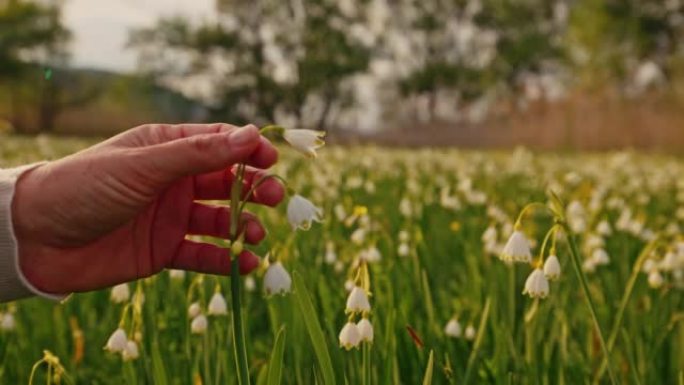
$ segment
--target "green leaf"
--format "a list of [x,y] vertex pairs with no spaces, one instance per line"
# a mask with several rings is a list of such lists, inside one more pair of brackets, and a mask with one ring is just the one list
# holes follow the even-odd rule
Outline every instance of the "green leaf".
[[435,351],[431,350],[429,356],[428,364],[426,370],[423,381],[423,385],[431,385],[432,383],[433,372],[434,358],[433,356]]
[[155,384],[160,385],[167,385],[168,381],[163,361],[160,353],[159,348],[158,342],[155,341],[151,346],[152,362],[154,377]]
[[327,385],[335,385],[335,378],[330,356],[325,339],[318,317],[318,313],[315,309],[302,277],[299,273],[294,272],[293,279],[295,292],[294,297],[301,312],[304,323],[311,340],[322,376],[322,384]]
[[280,385],[282,378],[282,372],[285,343],[286,336],[285,327],[281,327],[277,334],[273,350],[272,351],[268,368],[267,385]]

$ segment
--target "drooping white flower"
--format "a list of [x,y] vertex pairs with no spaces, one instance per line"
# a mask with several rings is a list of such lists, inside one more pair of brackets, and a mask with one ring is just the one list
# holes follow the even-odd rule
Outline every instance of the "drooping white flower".
[[344,287],[347,292],[351,292],[354,288],[355,287],[355,283],[352,280],[348,279],[350,280],[346,280],[344,284]]
[[14,315],[11,313],[7,313],[3,314],[0,314],[0,330],[7,331],[11,331],[15,329],[16,327],[16,323]]
[[490,225],[485,231],[482,235],[481,240],[486,244],[493,244],[497,243],[498,237],[498,233],[496,228],[492,225]]
[[552,281],[558,279],[561,273],[561,267],[558,259],[556,255],[552,255],[547,257],[543,267],[544,274],[546,278]]
[[652,270],[648,275],[648,283],[650,287],[656,289],[661,287],[664,283],[664,279],[661,273],[657,270]]
[[316,150],[324,146],[325,143],[323,139],[325,135],[325,131],[320,131],[305,129],[288,129],[283,132],[283,137],[293,148],[311,158],[315,158],[317,155]]
[[449,320],[444,329],[445,334],[450,337],[456,338],[460,338],[462,336],[463,330],[462,332],[462,327],[458,320],[455,318],[453,318]]
[[276,262],[271,264],[270,264],[264,276],[264,289],[267,296],[278,294],[285,294],[291,291],[292,280],[289,274],[280,262]]
[[592,258],[587,258],[583,261],[582,266],[582,270],[588,273],[593,273],[596,271],[597,265],[594,259]]
[[642,267],[642,271],[645,273],[649,273],[654,270],[656,270],[659,268],[659,264],[656,260],[652,258],[647,258],[643,263]]
[[399,242],[406,243],[409,241],[410,237],[408,231],[404,230],[401,230],[398,235]]
[[366,235],[366,230],[362,228],[358,228],[352,233],[350,238],[353,243],[357,245],[359,245],[363,243],[365,239]]
[[357,347],[361,341],[361,335],[356,324],[352,322],[347,322],[340,332],[339,337],[339,341],[340,345],[347,350]]
[[333,242],[329,241],[326,244],[326,250],[324,258],[324,261],[328,264],[332,265],[333,264],[337,261],[337,255],[335,251],[335,247]]
[[117,303],[123,303],[129,300],[130,296],[130,291],[129,287],[127,283],[123,283],[113,287],[111,290],[110,298],[112,302]]
[[469,324],[466,328],[464,336],[465,336],[465,339],[471,341],[475,339],[476,335],[476,330],[474,326],[470,325]]
[[410,252],[410,248],[408,244],[406,243],[401,243],[398,248],[397,250],[397,254],[401,257],[406,257],[408,256]]
[[321,220],[322,212],[320,208],[316,207],[313,203],[299,195],[295,194],[289,201],[287,209],[287,217],[294,230],[298,229],[308,230],[311,226],[312,221],[320,222]]
[[382,256],[378,248],[374,246],[370,246],[359,253],[359,258],[368,262],[371,263],[379,262],[382,258]]
[[206,316],[202,314],[197,315],[199,316],[194,317],[191,323],[191,333],[194,334],[202,334],[206,331],[208,324],[208,322]]
[[251,292],[253,292],[256,288],[256,283],[254,277],[250,275],[250,276],[245,277],[244,282],[244,284],[246,291]]
[[374,336],[374,332],[372,324],[367,318],[362,318],[357,324],[357,329],[360,335],[361,341],[366,342],[372,343]]
[[139,358],[139,350],[137,345],[135,341],[129,340],[128,340],[126,344],[126,346],[122,352],[122,357],[124,361],[131,361],[136,359]]
[[183,270],[174,269],[170,269],[169,272],[169,278],[170,276],[171,280],[180,281],[184,279],[185,278],[186,272]]
[[123,352],[126,347],[128,341],[127,336],[125,332],[122,328],[117,328],[109,338],[105,346],[105,350],[114,353],[118,353]]
[[188,308],[188,317],[190,318],[194,318],[198,316],[201,312],[201,307],[199,303],[197,302],[193,302]]
[[672,271],[678,267],[679,263],[679,259],[676,253],[672,251],[668,251],[658,265],[659,269],[667,272]]
[[499,258],[505,262],[515,262],[530,263],[532,258],[530,244],[523,232],[519,230],[515,230],[507,242]]
[[595,264],[600,266],[602,265],[606,265],[610,263],[610,258],[606,250],[602,248],[597,248],[592,254],[592,259],[594,260]]
[[407,198],[405,197],[400,201],[399,206],[399,211],[402,215],[403,216],[409,218],[412,216],[413,212],[411,201]]
[[525,283],[523,294],[528,294],[532,298],[544,298],[548,295],[549,291],[549,284],[547,279],[542,269],[536,268],[528,277]]
[[598,233],[603,236],[608,236],[612,234],[612,229],[608,221],[604,220],[603,220],[597,225],[596,229],[597,233]]
[[367,294],[365,290],[361,287],[355,286],[351,291],[347,299],[345,313],[358,313],[367,312],[371,309]]
[[226,315],[228,314],[226,301],[224,297],[220,292],[216,292],[211,298],[207,310],[208,315]]

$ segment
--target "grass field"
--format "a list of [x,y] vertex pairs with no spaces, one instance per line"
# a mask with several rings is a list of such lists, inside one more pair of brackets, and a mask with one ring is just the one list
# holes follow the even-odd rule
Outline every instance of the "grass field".
[[[314,224],[310,231],[293,233],[284,209],[257,209],[270,230],[269,236],[256,250],[262,255],[273,249],[295,281],[293,293],[265,298],[262,281],[264,268],[243,281],[248,350],[253,384],[610,384],[614,384],[684,384],[684,159],[633,153],[587,154],[536,154],[521,150],[502,152],[331,147],[322,149],[317,160],[306,160],[286,148],[275,171],[288,180],[292,187],[324,210],[324,222]],[[114,303],[108,290],[75,295],[61,305],[35,299],[0,305],[4,317],[13,314],[15,327],[0,331],[0,384],[28,384],[33,364],[42,358],[44,348],[57,355],[66,372],[61,383],[90,384],[236,384],[229,315],[208,316],[208,326],[204,334],[192,334],[187,307],[198,300],[204,313],[217,284],[229,301],[229,279],[190,274],[180,277],[166,273],[130,284],[130,294],[142,293],[145,299]],[[550,202],[549,188],[566,204],[567,226],[577,233],[576,243],[568,244],[565,230],[555,237],[562,273],[543,300],[521,294],[533,267],[528,263],[505,264],[498,257],[522,208],[532,202]],[[360,266],[367,265],[374,341],[348,351],[339,347],[338,334],[347,321],[345,306],[350,283]],[[66,155],[89,144],[85,140],[0,137],[0,167]],[[125,305],[131,301],[136,333],[130,333],[140,349],[139,359],[129,360],[102,350],[121,318]],[[547,209],[529,210],[522,221],[522,230],[531,241],[535,258],[554,219]],[[579,277],[585,278],[602,333],[597,332]],[[577,245],[582,274],[572,268],[571,245]],[[46,364],[37,368],[34,384],[46,383]],[[608,365],[604,365],[601,334],[610,350]],[[282,381],[278,383],[277,369],[282,348]]]

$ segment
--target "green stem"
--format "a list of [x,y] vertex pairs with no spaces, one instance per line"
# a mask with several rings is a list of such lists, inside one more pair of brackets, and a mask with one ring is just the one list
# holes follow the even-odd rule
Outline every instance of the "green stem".
[[363,350],[363,385],[369,385],[371,384],[370,377],[370,344],[368,343],[364,343]]
[[482,317],[478,327],[477,334],[471,353],[468,359],[464,377],[463,385],[468,385],[471,374],[477,360],[484,336],[487,325],[489,315],[490,303],[490,298],[487,298],[481,317]]
[[262,176],[254,182],[250,188],[244,196],[242,202],[240,203],[239,210],[240,214],[244,209],[247,202],[254,193],[256,189],[269,179],[272,178],[280,180],[287,189],[288,194],[294,195],[294,191],[290,190],[287,186],[287,181],[282,177],[278,175],[274,174],[269,174]]
[[[624,293],[611,331],[609,335],[607,344],[609,352],[612,352],[619,333],[626,308],[630,298],[643,263],[657,245],[660,239],[656,239],[648,244],[643,250],[635,262]],[[597,385],[605,372],[608,361],[605,356],[598,371],[594,379],[593,384]]]
[[[238,381],[240,385],[250,385],[244,329],[243,325],[240,292],[240,272],[239,255],[232,255],[231,268],[231,295],[232,301],[234,350],[238,375]],[[239,164],[234,182],[231,189],[231,207],[238,208],[241,200],[242,186],[242,182],[245,168],[244,164]],[[231,210],[230,235],[231,243],[239,238],[238,234],[240,211],[239,209]]]
[[593,322],[597,332],[602,350],[606,361],[606,365],[612,385],[616,385],[617,381],[611,367],[610,360],[610,353],[604,338],[597,315],[596,309],[591,296],[588,283],[585,275],[581,268],[580,255],[575,238],[569,227],[565,222],[563,225],[570,248],[571,259],[577,276],[582,288],[583,293],[588,305]]

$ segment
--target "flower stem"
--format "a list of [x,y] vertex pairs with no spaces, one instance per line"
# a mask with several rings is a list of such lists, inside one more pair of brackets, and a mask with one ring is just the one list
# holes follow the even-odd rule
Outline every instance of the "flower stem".
[[[231,266],[231,289],[233,324],[233,342],[239,385],[246,385],[250,384],[244,328],[242,318],[242,312],[240,292],[240,270],[239,255],[232,255]],[[239,238],[238,230],[239,226],[241,193],[245,167],[244,164],[239,164],[231,190],[231,211],[230,234],[231,244]]]
[[593,322],[595,326],[603,353],[605,358],[606,366],[610,378],[611,384],[616,385],[617,381],[610,364],[610,352],[605,341],[598,319],[595,306],[592,299],[586,277],[581,267],[580,256],[575,238],[569,227],[565,222],[563,225],[569,245],[571,258],[575,271],[582,288]]

